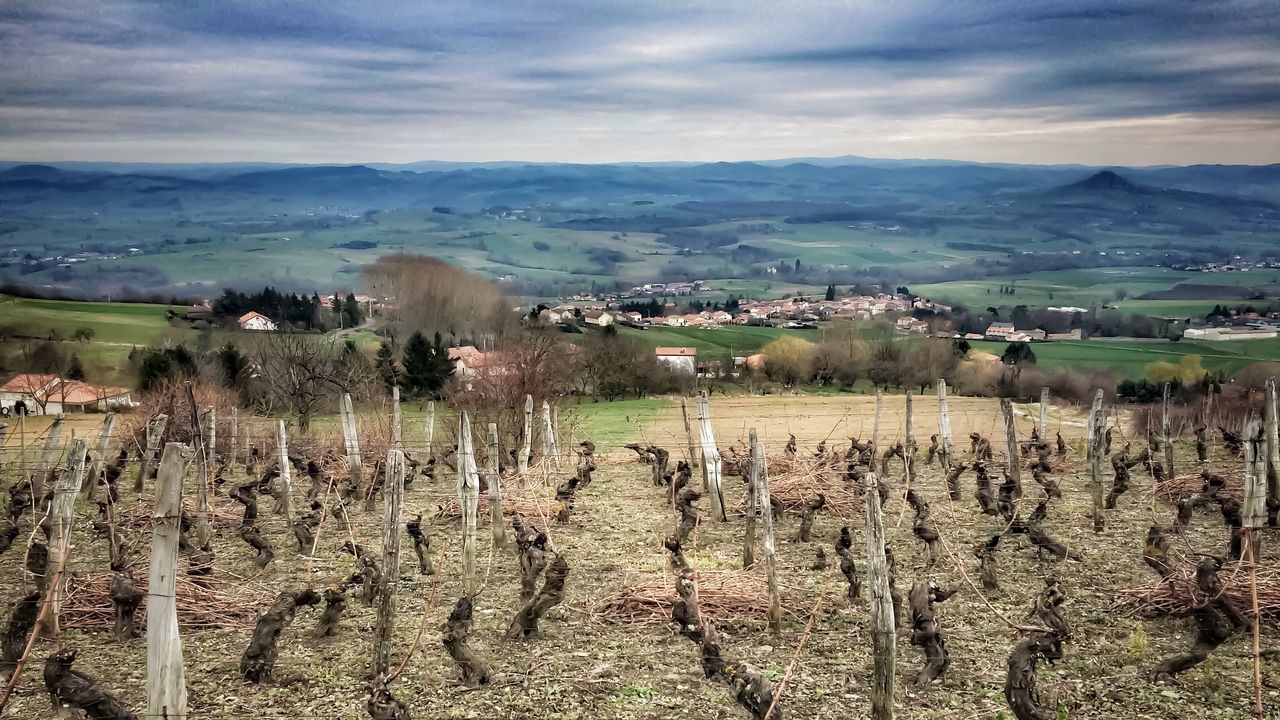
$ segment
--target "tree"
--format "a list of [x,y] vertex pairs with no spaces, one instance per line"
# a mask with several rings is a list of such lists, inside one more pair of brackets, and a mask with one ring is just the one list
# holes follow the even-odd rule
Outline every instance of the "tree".
[[832,285],[828,285],[825,296],[825,301],[834,301],[836,297],[836,290],[834,284],[830,284]]
[[393,338],[389,338],[379,345],[375,358],[375,366],[380,377],[388,389],[401,384],[403,371],[397,360]]
[[182,344],[172,348],[147,350],[142,357],[138,371],[139,388],[145,391],[168,381],[196,375],[197,371],[195,358]]
[[92,340],[96,333],[94,329],[90,327],[79,327],[73,333],[73,339],[80,342]]
[[1150,382],[1158,384],[1177,382],[1184,386],[1193,386],[1200,381],[1208,374],[1202,365],[1202,358],[1198,355],[1184,355],[1175,363],[1160,361],[1147,364],[1144,369],[1147,378]]
[[302,433],[307,432],[312,418],[333,404],[339,393],[352,391],[371,375],[371,369],[352,343],[339,345],[329,340],[301,334],[284,333],[264,336],[257,349],[258,369],[266,386],[268,399],[272,405],[294,416]]
[[952,350],[955,355],[960,358],[967,356],[971,349],[971,345],[968,340],[961,338],[952,341]]
[[355,327],[359,325],[363,322],[363,314],[359,304],[353,294],[349,293],[346,298],[343,304],[343,318],[345,327]]
[[1001,357],[1001,361],[1006,365],[1019,366],[1036,363],[1036,357],[1029,344],[1025,342],[1011,342],[1006,347]]
[[228,342],[216,352],[215,358],[222,377],[222,382],[224,386],[231,389],[242,390],[249,366],[249,361],[232,342]]
[[85,369],[78,355],[79,354],[72,354],[66,370],[66,378],[70,380],[83,381],[86,379],[86,374]]
[[813,344],[792,335],[784,335],[766,345],[761,351],[765,358],[764,370],[767,377],[790,387],[810,379],[814,346]]
[[415,331],[410,337],[403,350],[403,381],[406,390],[414,397],[439,397],[441,391],[454,371],[455,363],[449,357],[439,332],[434,334],[434,343],[428,342],[425,336],[419,331]]
[[1113,297],[1118,301],[1123,301],[1128,296],[1128,292],[1126,288],[1122,287],[1116,287],[1113,292]]
[[648,389],[648,382],[656,374],[657,366],[654,356],[636,337],[600,335],[589,338],[583,345],[580,371],[584,389],[608,401],[612,401],[630,394],[643,395]]

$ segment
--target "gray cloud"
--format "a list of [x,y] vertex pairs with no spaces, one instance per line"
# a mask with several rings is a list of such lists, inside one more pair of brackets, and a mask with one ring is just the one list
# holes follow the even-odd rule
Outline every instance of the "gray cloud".
[[1280,162],[1280,16],[1271,2],[1170,3],[1159,0],[1060,2],[1033,0],[990,2],[775,2],[520,0],[510,2],[307,0],[220,0],[216,2],[17,0],[0,7],[0,157],[27,159],[373,161],[529,159],[579,161],[764,158],[778,156],[854,154],[1038,162]]

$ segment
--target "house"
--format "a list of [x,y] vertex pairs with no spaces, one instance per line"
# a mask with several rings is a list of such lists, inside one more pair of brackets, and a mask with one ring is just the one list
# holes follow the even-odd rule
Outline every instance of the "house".
[[1080,328],[1076,328],[1064,333],[1051,333],[1047,334],[1046,339],[1052,341],[1078,341],[1082,339],[1082,331]]
[[46,414],[47,394],[61,381],[57,376],[36,374],[18,374],[0,387],[0,408],[11,413],[17,412],[16,408],[25,408],[26,414]]
[[449,358],[455,362],[455,375],[465,381],[470,381],[481,375],[485,375],[490,377],[510,374],[513,370],[510,364],[511,360],[506,353],[495,351],[483,352],[473,346],[449,347],[447,351]]
[[80,381],[66,380],[53,375],[19,374],[0,387],[0,409],[12,414],[21,405],[27,414],[41,414],[82,413],[92,411],[104,411],[133,406],[130,391],[125,388],[94,385]]
[[600,327],[604,327],[612,324],[614,320],[614,316],[608,312],[603,310],[590,310],[583,313],[583,319],[584,323]]
[[993,322],[985,332],[985,337],[989,339],[998,340],[1005,340],[1016,332],[1014,324],[1010,322]]
[[542,324],[553,325],[572,318],[573,314],[571,311],[566,314],[554,309],[543,308],[538,314],[538,319]]
[[1272,339],[1280,337],[1280,332],[1273,328],[1251,327],[1210,327],[1208,328],[1189,328],[1184,333],[1184,338],[1189,339],[1215,341],[1239,341],[1259,339]]
[[672,327],[684,327],[686,321],[684,316],[676,315],[670,315],[672,316],[667,316],[662,319],[662,324]]
[[278,329],[277,324],[269,318],[255,311],[249,311],[238,318],[237,323],[242,330],[255,331],[274,331]]
[[688,347],[657,347],[655,351],[655,357],[658,363],[664,367],[678,373],[691,375],[695,374],[697,368],[696,364],[697,354],[696,348]]

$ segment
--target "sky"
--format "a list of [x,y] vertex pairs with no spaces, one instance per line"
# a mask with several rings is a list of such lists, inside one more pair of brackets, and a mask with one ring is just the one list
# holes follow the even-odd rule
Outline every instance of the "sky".
[[812,1],[808,0],[554,0],[400,1],[384,0],[6,0],[0,3],[0,159],[32,161],[217,162],[248,161],[312,163],[517,160],[555,162],[702,161],[841,156],[1108,165],[1280,163],[1280,11],[1275,1],[1073,0]]

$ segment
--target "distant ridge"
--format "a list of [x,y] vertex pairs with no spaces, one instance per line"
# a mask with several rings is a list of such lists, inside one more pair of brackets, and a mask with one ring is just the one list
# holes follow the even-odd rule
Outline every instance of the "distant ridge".
[[1147,192],[1151,188],[1139,185],[1110,170],[1105,170],[1096,173],[1088,178],[1072,184],[1068,188],[1096,191],[1105,191],[1135,193]]

